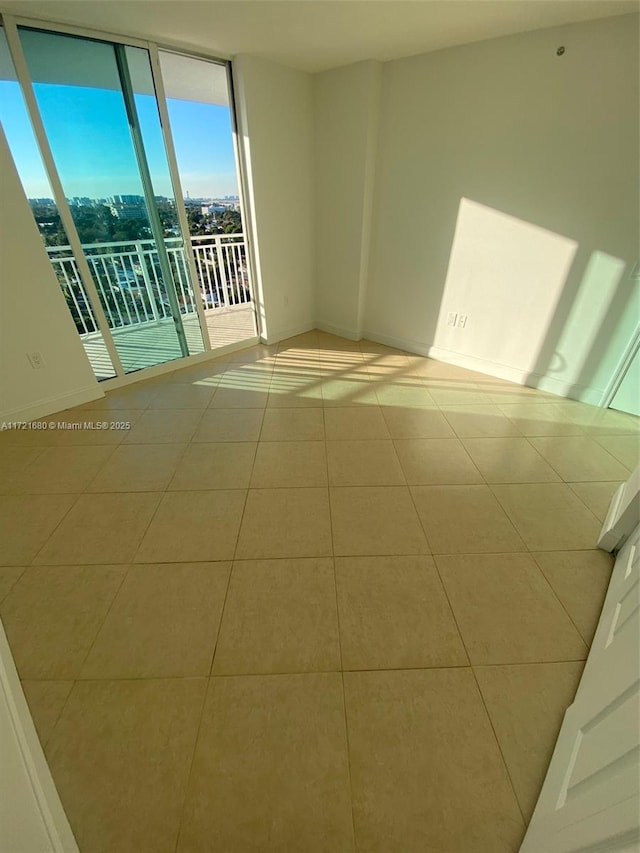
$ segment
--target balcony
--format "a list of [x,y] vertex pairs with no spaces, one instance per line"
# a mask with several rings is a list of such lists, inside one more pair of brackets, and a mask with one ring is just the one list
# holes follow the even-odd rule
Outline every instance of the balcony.
[[[165,285],[161,274],[158,253],[153,240],[84,244],[83,248],[125,372],[129,372],[181,357]],[[215,347],[239,342],[255,336],[255,321],[247,268],[246,243],[244,234],[195,236],[191,238],[198,281],[211,343]],[[111,378],[114,373],[104,340],[79,273],[76,259],[70,246],[47,247],[51,262],[94,371],[98,379]],[[165,242],[189,348],[192,354],[204,351],[194,296],[190,285],[184,243],[181,238],[167,238]]]

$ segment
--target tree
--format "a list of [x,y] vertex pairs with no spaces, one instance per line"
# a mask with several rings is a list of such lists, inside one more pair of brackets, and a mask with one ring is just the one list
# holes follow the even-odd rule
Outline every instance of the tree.
[[68,240],[57,209],[54,204],[32,204],[32,211],[42,237],[46,246],[53,246],[68,245]]
[[206,217],[202,212],[193,206],[190,206],[186,208],[187,214],[187,218],[190,235],[204,235],[208,233],[206,226]]
[[222,229],[222,233],[230,234],[233,233],[242,233],[243,230],[241,214],[237,211],[229,209],[222,214],[220,221],[220,225]]
[[111,233],[111,241],[118,241],[129,242],[142,239],[148,239],[151,235],[151,231],[145,219],[121,217],[123,218],[117,218]]

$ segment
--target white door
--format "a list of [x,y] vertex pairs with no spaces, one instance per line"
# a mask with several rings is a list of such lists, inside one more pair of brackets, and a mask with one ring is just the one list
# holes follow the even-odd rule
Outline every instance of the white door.
[[640,844],[640,527],[636,527],[617,557],[599,625],[574,703],[567,710],[543,788],[519,853],[639,853]]

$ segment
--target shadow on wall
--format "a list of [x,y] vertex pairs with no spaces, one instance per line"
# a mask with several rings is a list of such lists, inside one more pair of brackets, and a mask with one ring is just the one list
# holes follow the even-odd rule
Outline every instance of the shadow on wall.
[[436,357],[439,350],[466,358],[465,367],[476,361],[476,368],[553,392],[597,404],[601,402],[606,389],[635,330],[637,317],[633,299],[633,284],[625,274],[626,261],[596,250],[587,258],[576,241],[464,197],[460,202],[434,342]]
[[542,344],[529,384],[540,386],[543,379],[557,379],[571,385],[567,395],[581,399],[582,393],[589,393],[588,389],[604,391],[611,379],[628,338],[624,336],[623,324],[630,312],[632,291],[624,277],[626,263],[620,259],[596,250],[588,259],[582,275],[571,288],[568,282],[561,295],[553,321]]

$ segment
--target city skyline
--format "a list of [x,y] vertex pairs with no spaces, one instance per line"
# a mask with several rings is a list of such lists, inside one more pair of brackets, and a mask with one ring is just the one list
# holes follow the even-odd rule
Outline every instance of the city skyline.
[[[138,194],[132,195],[121,193],[116,193],[109,196],[92,197],[82,196],[65,196],[66,201],[70,204],[89,203],[107,204],[118,203],[123,199],[127,203],[145,203],[144,195]],[[195,196],[186,193],[183,198],[183,202],[195,204],[208,201],[215,201],[233,203],[239,203],[239,194]],[[41,204],[51,203],[55,205],[55,199],[51,196],[27,196],[28,201]],[[158,195],[154,195],[155,201],[173,202],[175,198]]]

